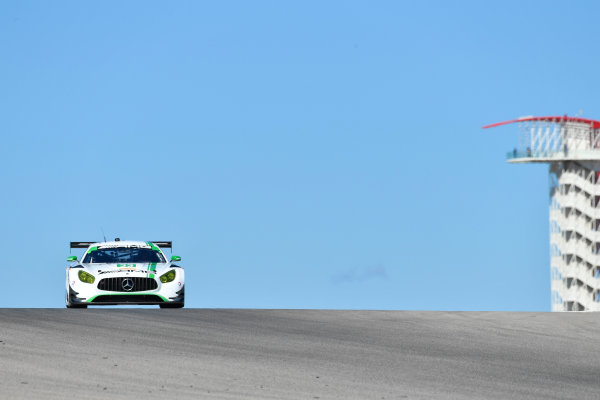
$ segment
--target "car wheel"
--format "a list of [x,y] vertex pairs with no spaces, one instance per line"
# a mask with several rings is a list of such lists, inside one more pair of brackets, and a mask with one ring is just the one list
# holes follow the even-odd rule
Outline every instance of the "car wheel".
[[66,308],[74,309],[75,308],[86,309],[87,307],[87,305],[83,304],[72,304],[70,301],[68,293],[66,296]]
[[163,304],[159,304],[160,308],[182,308],[184,307],[184,303],[167,303]]
[[86,309],[87,307],[87,305],[75,304],[67,304],[66,307],[71,309],[75,309],[77,308],[82,309]]

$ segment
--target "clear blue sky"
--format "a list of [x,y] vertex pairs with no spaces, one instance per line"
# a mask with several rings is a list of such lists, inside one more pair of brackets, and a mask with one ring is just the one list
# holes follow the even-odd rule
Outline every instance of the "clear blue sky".
[[585,117],[600,118],[597,2],[408,2],[388,1],[90,2],[4,1],[0,4],[0,245],[4,283],[0,307],[64,307],[64,274],[69,240],[100,240],[102,227],[109,238],[172,241],[186,268],[187,307],[347,308],[454,310],[550,310],[547,166],[508,165],[503,156],[518,142],[514,126],[482,131],[485,124],[526,115],[575,114],[582,110]]

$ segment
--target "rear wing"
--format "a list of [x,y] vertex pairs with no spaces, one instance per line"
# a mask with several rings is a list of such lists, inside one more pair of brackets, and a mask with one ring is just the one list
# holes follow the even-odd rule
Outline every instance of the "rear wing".
[[92,242],[70,242],[70,247],[71,249],[76,248],[88,248],[91,244],[96,243],[98,242],[96,241]]
[[161,248],[168,248],[172,249],[172,241],[150,241],[150,243],[152,243]]
[[[87,248],[92,244],[97,243],[99,242],[95,241],[93,242],[70,242],[70,247],[71,249],[76,248]],[[153,241],[149,242],[152,243],[161,248],[168,248],[172,249],[172,241]]]

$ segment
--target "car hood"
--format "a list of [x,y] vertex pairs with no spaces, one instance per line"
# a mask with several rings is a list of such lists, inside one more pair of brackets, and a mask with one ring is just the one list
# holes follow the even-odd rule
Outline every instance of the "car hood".
[[105,264],[95,263],[91,264],[85,263],[81,264],[86,270],[95,275],[112,274],[123,272],[137,272],[145,274],[156,274],[166,270],[171,267],[171,263],[109,263]]

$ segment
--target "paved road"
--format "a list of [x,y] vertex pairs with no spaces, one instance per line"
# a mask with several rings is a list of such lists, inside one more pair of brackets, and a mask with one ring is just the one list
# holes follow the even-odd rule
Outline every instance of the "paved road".
[[55,309],[0,309],[0,398],[79,399],[197,399],[429,399],[433,398],[470,399],[600,399],[600,313],[515,313],[283,310],[220,310],[198,309],[168,310],[99,309],[79,310]]

